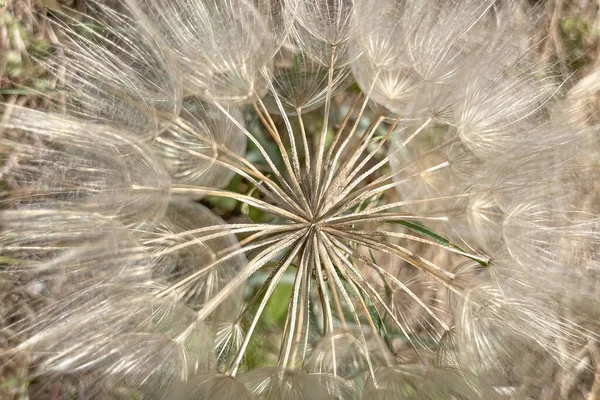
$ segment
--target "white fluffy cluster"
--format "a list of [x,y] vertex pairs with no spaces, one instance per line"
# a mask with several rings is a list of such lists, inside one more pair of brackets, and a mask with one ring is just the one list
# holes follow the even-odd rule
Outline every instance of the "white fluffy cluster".
[[[535,38],[535,9],[517,0],[326,0],[126,0],[115,9],[93,0],[90,15],[52,19],[62,44],[48,69],[63,85],[63,93],[53,113],[6,107],[0,130],[0,297],[22,299],[1,312],[0,369],[6,375],[18,360],[26,360],[25,377],[40,398],[249,399],[433,399],[555,398],[548,393],[600,393],[592,372],[599,362],[600,262],[600,211],[597,127],[585,109],[585,86],[572,86],[555,75],[551,60],[539,59]],[[263,220],[240,219],[227,222],[196,201],[205,196],[223,197],[265,213]],[[224,189],[236,174],[251,189],[244,194]],[[250,114],[262,123],[269,145],[247,123]],[[265,309],[281,307],[281,319],[265,322]],[[256,148],[261,160],[245,158],[247,143]],[[256,367],[255,347],[278,353],[264,356]],[[285,307],[275,303],[281,290],[288,290]],[[306,118],[311,111],[323,116],[322,121]]]

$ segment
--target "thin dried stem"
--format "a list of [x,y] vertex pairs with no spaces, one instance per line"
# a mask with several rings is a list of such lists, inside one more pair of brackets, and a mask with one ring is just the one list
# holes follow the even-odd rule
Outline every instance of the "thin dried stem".
[[304,217],[293,214],[279,207],[247,195],[244,195],[224,190],[207,187],[180,185],[173,185],[171,191],[173,194],[191,194],[216,196],[234,199],[257,208],[264,210],[275,215],[300,223],[305,223],[309,220]]
[[252,322],[247,332],[243,342],[233,363],[228,373],[230,376],[235,376],[247,347],[252,336],[252,334],[265,307],[269,299],[281,277],[294,260],[296,256],[307,239],[306,234],[302,239],[297,241],[296,245],[285,255],[277,268],[277,272],[269,285]]
[[[320,193],[321,179],[323,171],[323,158],[325,149],[326,137],[328,126],[332,96],[332,89],[336,46],[331,46],[331,55],[328,73],[328,81],[323,122],[323,127],[321,131],[317,147],[316,156],[313,191],[314,189],[316,193]],[[312,211],[315,216],[318,206]],[[318,197],[316,201],[318,205]]]

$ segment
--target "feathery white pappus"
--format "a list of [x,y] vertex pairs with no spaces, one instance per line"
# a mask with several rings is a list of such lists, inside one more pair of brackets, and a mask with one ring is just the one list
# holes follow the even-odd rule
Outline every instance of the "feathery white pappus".
[[[582,86],[570,86],[536,50],[536,7],[517,0],[336,0],[125,0],[113,9],[99,0],[90,0],[90,15],[54,15],[50,20],[61,44],[57,62],[43,61],[49,72],[59,75],[65,100],[46,112],[6,107],[0,128],[0,296],[26,299],[0,308],[0,332],[8,338],[0,353],[0,373],[23,358],[31,393],[41,399],[50,385],[64,398],[217,399],[468,399],[541,398],[557,377],[598,365],[600,296],[598,127],[581,112]],[[262,215],[225,221],[197,201],[206,197],[228,199]],[[250,189],[242,193],[228,187],[234,176]]]

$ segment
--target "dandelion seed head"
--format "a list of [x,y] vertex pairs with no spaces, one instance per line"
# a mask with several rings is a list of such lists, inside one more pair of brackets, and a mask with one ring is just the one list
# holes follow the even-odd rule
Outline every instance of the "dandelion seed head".
[[262,15],[250,1],[240,0],[223,2],[213,1],[199,3],[188,1],[166,3],[150,1],[128,1],[134,15],[144,18],[158,30],[165,45],[174,49],[178,66],[182,69],[184,82],[187,94],[196,95],[210,101],[214,100],[231,104],[248,102],[257,96],[265,95],[267,81],[263,76],[263,69],[267,68],[271,58],[276,51],[278,43],[277,37],[269,29],[269,15]]
[[[173,181],[182,184],[191,184],[214,187],[221,187],[232,179],[234,172],[222,166],[222,159],[227,157],[228,152],[242,157],[246,150],[246,138],[231,121],[223,116],[213,107],[204,103],[197,98],[185,98],[180,115],[181,121],[180,126],[168,127],[152,145],[152,150],[159,155]],[[231,110],[232,116],[236,122],[242,123],[242,116],[238,110]],[[208,140],[198,140],[199,136]]]
[[[106,5],[95,3],[96,17],[87,23],[80,23],[76,17],[67,17],[60,23],[55,22],[64,37],[61,50],[69,67],[55,72],[62,75],[69,90],[66,105],[72,115],[79,116],[87,120],[94,119],[106,124],[122,123],[126,125],[131,133],[147,139],[151,138],[159,127],[160,116],[178,114],[181,105],[182,87],[180,77],[169,57],[146,24],[136,19],[133,15],[117,12]],[[57,67],[49,66],[52,70]]]
[[241,376],[240,380],[246,387],[248,391],[260,399],[268,399],[274,397],[282,397],[288,399],[298,399],[312,398],[325,400],[331,398],[327,388],[320,385],[317,376],[307,375],[293,371],[287,371],[276,368],[263,368],[261,369],[256,369]]
[[15,189],[10,192],[7,201],[16,203],[19,207],[78,210],[102,214],[108,217],[115,217],[127,225],[154,219],[163,214],[168,202],[167,194],[170,177],[145,144],[123,132],[110,127],[68,120],[61,116],[26,110],[15,110],[5,128],[14,130],[12,137],[3,141],[9,150],[18,159],[18,164],[7,171],[5,179],[13,184]]
[[383,368],[377,371],[376,376],[377,380],[367,382],[363,395],[363,400],[375,395],[380,399],[435,399],[441,396],[459,399],[470,399],[481,398],[482,393],[476,389],[476,385],[466,373],[448,368],[431,367],[425,367],[421,365],[406,365],[404,366]]
[[178,398],[185,399],[192,399],[201,400],[214,398],[233,399],[241,399],[248,398],[251,394],[244,385],[234,378],[228,375],[222,374],[209,373],[196,376],[187,383],[183,385],[179,385],[175,387],[174,395]]
[[[520,1],[382,1],[380,7],[363,0],[284,1],[267,0],[187,1],[128,0],[114,9],[93,0],[97,14],[80,24],[68,16],[53,24],[64,39],[56,63],[46,65],[61,85],[62,102],[46,113],[10,106],[0,124],[1,230],[0,287],[35,296],[32,314],[11,326],[22,340],[7,353],[15,359],[24,351],[31,361],[31,376],[40,380],[78,382],[82,398],[105,398],[117,393],[144,398],[434,399],[493,398],[505,388],[513,395],[541,391],[527,382],[570,369],[582,347],[597,340],[596,312],[571,293],[580,289],[591,305],[597,304],[598,204],[587,195],[596,189],[595,128],[580,105],[582,86],[568,87],[547,62],[534,57],[533,11]],[[223,218],[216,215],[215,198],[236,204]]]

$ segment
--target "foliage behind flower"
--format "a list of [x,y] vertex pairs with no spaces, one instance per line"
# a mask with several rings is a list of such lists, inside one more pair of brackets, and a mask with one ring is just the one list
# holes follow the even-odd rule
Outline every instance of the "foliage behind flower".
[[[117,9],[92,0],[93,13],[86,16],[59,16],[52,21],[60,37],[59,61],[46,66],[63,83],[64,99],[48,114],[11,106],[1,124],[2,224],[0,263],[0,290],[30,295],[32,312],[12,319],[7,329],[18,341],[1,359],[28,358],[28,378],[38,390],[87,398],[231,398],[342,399],[539,398],[546,388],[537,383],[574,370],[584,354],[597,352],[597,261],[598,229],[596,128],[583,117],[549,60],[535,58],[535,9],[516,0],[435,1],[367,0],[205,0],[126,0]],[[198,202],[218,197],[242,203],[243,219],[224,221]],[[228,189],[231,178],[243,180],[246,192]],[[255,149],[260,159],[246,157],[246,148]]]

